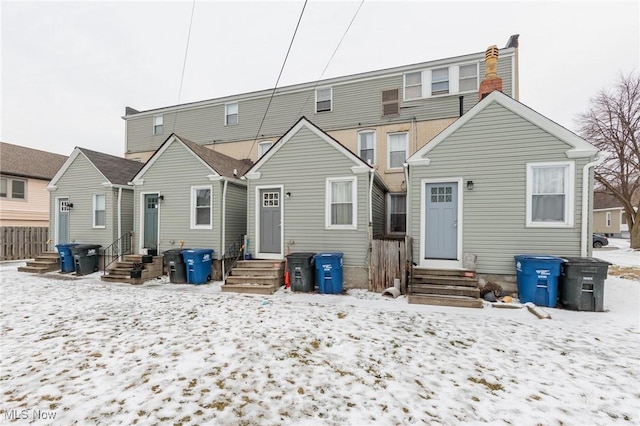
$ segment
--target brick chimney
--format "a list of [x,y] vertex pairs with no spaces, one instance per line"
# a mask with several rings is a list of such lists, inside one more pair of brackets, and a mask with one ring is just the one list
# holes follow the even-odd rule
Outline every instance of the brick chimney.
[[489,47],[488,47],[485,53],[485,77],[480,85],[479,92],[479,100],[481,100],[493,91],[496,90],[502,91],[502,79],[497,76],[497,65],[499,53],[498,47],[494,45]]

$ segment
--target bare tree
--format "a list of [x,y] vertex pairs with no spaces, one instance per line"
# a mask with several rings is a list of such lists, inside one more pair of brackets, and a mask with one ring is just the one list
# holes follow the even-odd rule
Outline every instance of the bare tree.
[[631,237],[631,248],[640,249],[640,81],[640,76],[633,72],[626,76],[620,73],[613,90],[602,89],[590,102],[590,108],[586,113],[580,114],[577,121],[580,127],[579,131],[581,136],[599,149],[605,160],[595,168],[595,180],[620,202],[624,209]]

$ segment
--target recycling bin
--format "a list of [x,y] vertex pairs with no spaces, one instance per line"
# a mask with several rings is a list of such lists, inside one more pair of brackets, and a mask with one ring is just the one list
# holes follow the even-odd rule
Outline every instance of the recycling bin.
[[518,294],[521,303],[526,303],[531,302],[539,306],[550,307],[556,307],[558,295],[558,278],[560,274],[561,264],[565,261],[561,258],[548,255],[515,255]]
[[314,290],[314,278],[313,263],[315,253],[309,252],[299,252],[295,253],[292,253],[286,256],[287,260],[287,271],[289,274],[289,278],[292,291],[311,292]]
[[99,249],[103,246],[92,244],[78,244],[70,249],[73,257],[76,275],[84,275],[99,271],[98,263],[99,255]]
[[212,274],[212,260],[214,249],[186,249],[181,251],[183,257],[186,265],[186,274],[187,282],[191,284],[204,284],[211,280]]
[[322,294],[341,294],[343,289],[343,253],[324,252],[316,254],[314,257],[316,272],[316,277],[318,288],[318,292]]
[[567,309],[579,311],[593,311],[600,312],[604,311],[603,305],[604,293],[604,282],[607,277],[609,262],[597,258],[579,257],[567,257],[562,265],[559,288],[560,298],[561,305]]
[[171,283],[176,283],[180,284],[187,283],[186,265],[181,252],[184,250],[190,250],[188,249],[171,249],[163,252],[163,258],[165,267],[169,269],[169,278]]
[[55,246],[58,252],[61,272],[65,273],[74,272],[75,268],[74,259],[71,253],[71,248],[80,244],[76,243],[63,243]]

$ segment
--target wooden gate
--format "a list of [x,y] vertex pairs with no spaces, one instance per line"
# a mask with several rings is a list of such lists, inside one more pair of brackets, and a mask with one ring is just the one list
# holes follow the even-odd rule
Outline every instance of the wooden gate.
[[380,293],[386,289],[394,286],[394,279],[400,279],[400,291],[406,295],[408,274],[411,269],[411,238],[406,236],[404,240],[372,240],[371,252],[369,270],[369,291]]

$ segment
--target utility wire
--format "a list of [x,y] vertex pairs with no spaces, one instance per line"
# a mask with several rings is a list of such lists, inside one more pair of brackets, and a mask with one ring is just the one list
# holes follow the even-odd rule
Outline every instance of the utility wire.
[[[181,77],[179,89],[178,98],[176,105],[177,107],[180,103],[180,102],[183,85],[187,59],[191,33],[194,14],[196,0],[193,0],[190,20],[187,40],[184,57]],[[175,131],[179,110],[176,110],[173,122],[172,133]]]
[[309,0],[305,0],[304,4],[302,9],[295,29],[292,37],[284,60],[279,74],[275,85],[272,92],[266,109],[257,132],[251,147],[247,156],[247,159],[252,151],[259,136],[260,132],[265,120],[279,82],[285,66],[295,38],[308,1]]

